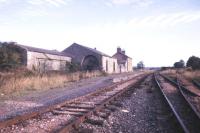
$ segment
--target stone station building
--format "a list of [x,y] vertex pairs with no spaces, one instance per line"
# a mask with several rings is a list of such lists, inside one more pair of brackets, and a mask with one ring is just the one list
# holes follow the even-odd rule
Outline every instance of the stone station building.
[[107,73],[118,73],[117,60],[118,59],[113,58],[110,56],[103,53],[99,51],[94,48],[94,49],[88,47],[75,43],[73,43],[73,44],[64,50],[63,49],[63,53],[72,57],[72,62],[78,63],[81,66],[82,70],[99,70],[104,71]]
[[122,50],[119,46],[117,49],[117,53],[115,53],[112,57],[117,59],[117,61],[119,73],[128,72],[132,72],[133,71],[132,64],[132,58],[128,57],[125,53],[125,50]]

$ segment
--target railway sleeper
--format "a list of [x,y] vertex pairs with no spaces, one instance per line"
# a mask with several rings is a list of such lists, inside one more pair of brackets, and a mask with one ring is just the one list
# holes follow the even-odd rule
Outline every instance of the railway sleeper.
[[68,108],[81,109],[90,109],[88,110],[94,109],[94,106],[89,106],[75,105],[67,105],[62,107]]
[[106,108],[107,109],[113,112],[119,109],[117,108],[119,107],[117,107],[113,105],[107,105]]
[[76,130],[76,133],[94,133],[94,129],[88,128],[80,128]]
[[86,122],[93,125],[103,126],[104,124],[104,120],[97,120],[90,118],[89,118],[84,122]]
[[70,108],[64,107],[66,108],[55,109],[58,111],[64,111],[75,112],[79,112],[86,113],[90,110],[86,109],[78,108]]
[[71,115],[79,117],[83,115],[84,114],[80,112],[76,112],[62,111],[54,110],[53,109],[52,114],[57,115],[66,114],[67,115]]
[[100,112],[93,114],[104,119],[108,119],[111,113],[109,112]]
[[65,109],[64,111],[73,112],[77,112],[80,113],[78,112],[82,113],[86,113],[90,110],[78,110],[70,109]]
[[124,105],[122,103],[115,101],[111,101],[110,104],[115,106],[118,107],[122,107]]

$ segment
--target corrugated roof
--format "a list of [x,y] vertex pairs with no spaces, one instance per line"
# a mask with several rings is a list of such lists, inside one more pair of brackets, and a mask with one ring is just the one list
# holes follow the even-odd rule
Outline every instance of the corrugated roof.
[[56,55],[63,56],[67,56],[65,54],[60,52],[56,50],[48,50],[40,48],[37,48],[29,46],[22,45],[16,44],[19,46],[27,50],[28,51],[42,53]]
[[87,49],[97,54],[99,54],[103,56],[106,56],[112,58],[112,57],[106,54],[99,51],[98,50],[87,47],[76,43],[71,44],[73,45],[77,45]]

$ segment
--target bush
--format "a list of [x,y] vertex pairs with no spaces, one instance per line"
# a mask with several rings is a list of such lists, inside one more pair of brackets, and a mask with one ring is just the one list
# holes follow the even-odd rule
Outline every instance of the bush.
[[191,56],[188,60],[187,63],[187,67],[190,67],[194,70],[200,69],[200,58],[195,56]]
[[185,62],[182,60],[178,61],[180,62],[175,62],[174,65],[175,68],[184,68],[185,66]]
[[145,66],[144,65],[143,61],[139,61],[141,62],[137,63],[137,69],[144,69]]
[[66,63],[66,72],[75,72],[80,71],[80,65],[77,63],[71,62],[73,63],[67,62]]
[[8,43],[7,42],[1,43],[0,41],[1,46],[0,44],[1,48],[0,46],[0,68],[3,69],[8,69],[17,67],[21,65],[22,65],[22,55],[20,49],[13,44],[16,44],[12,42]]

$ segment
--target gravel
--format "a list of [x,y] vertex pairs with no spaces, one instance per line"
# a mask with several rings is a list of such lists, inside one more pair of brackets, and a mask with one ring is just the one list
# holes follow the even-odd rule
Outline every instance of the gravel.
[[[151,80],[153,79],[150,75],[139,87],[134,87],[122,97],[115,102],[119,104],[115,104],[111,106],[116,106],[117,110],[104,109],[101,113],[107,114],[111,113],[107,119],[103,118],[98,115],[94,115],[91,119],[104,121],[104,124],[101,126],[96,124],[92,124],[89,122],[84,122],[84,123],[80,125],[79,129],[73,132],[90,133],[90,132],[97,133],[152,133],[176,133],[181,131],[177,128],[177,124],[173,117],[160,92],[153,84]],[[122,106],[117,106],[117,105],[121,105]]]

